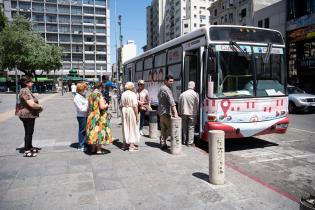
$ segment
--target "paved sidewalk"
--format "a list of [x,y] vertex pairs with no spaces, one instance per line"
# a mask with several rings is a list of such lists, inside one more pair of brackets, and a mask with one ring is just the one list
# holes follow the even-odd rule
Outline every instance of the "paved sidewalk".
[[85,209],[89,210],[98,209],[249,209],[298,209],[298,204],[284,196],[258,183],[229,167],[226,168],[226,184],[222,186],[215,186],[208,183],[208,155],[197,148],[184,147],[181,155],[175,156],[160,150],[158,140],[142,137],[139,152],[130,152],[121,150],[122,135],[120,121],[114,112],[111,124],[115,140],[114,144],[105,146],[109,153],[101,156],[90,156],[74,148],[77,137],[77,124],[71,94],[64,96],[57,95],[44,102],[45,110],[35,124],[34,144],[44,148],[37,158],[25,158],[14,149],[23,146],[23,130],[22,123],[16,117],[0,123],[1,146],[0,151],[0,209]]

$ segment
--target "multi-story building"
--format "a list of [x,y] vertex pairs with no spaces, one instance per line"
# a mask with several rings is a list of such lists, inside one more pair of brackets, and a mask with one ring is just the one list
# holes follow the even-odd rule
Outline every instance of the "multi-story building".
[[259,0],[217,0],[211,5],[210,10],[210,23],[214,25],[255,25],[254,20],[254,16],[255,12],[275,3],[281,0],[263,0],[265,1]]
[[196,29],[200,27],[209,25],[209,13],[208,9],[211,4],[214,0],[152,0],[151,6],[147,7],[147,44],[145,49],[148,50],[159,45]]
[[[18,13],[26,17],[31,20],[34,31],[39,32],[45,39],[47,43],[57,45],[63,48],[64,52],[63,63],[63,74],[67,74],[70,69],[77,69],[80,75],[84,74],[89,77],[102,74],[105,75],[111,75],[111,70],[109,57],[110,53],[110,27],[109,22],[110,14],[107,0],[19,0],[3,0],[8,3],[5,10],[10,12],[6,14],[10,21]],[[60,69],[56,74],[62,74]]]
[[285,34],[286,28],[285,30],[286,22],[286,0],[283,0],[271,5],[259,10],[254,13],[254,26],[265,28],[269,28],[274,29],[280,31],[283,36],[285,36]]
[[295,0],[288,0],[287,3],[287,20],[286,27],[287,33],[286,40],[287,44],[288,64],[288,81],[292,84],[299,86],[307,92],[315,93],[315,87],[314,83],[315,73],[315,9],[315,0],[305,0],[301,1]]
[[165,27],[165,41],[168,41],[199,28],[199,27],[208,26],[210,18],[208,9],[213,1],[214,0],[193,0],[195,1],[189,0],[168,0],[166,4],[165,21],[166,22]]
[[164,36],[165,30],[165,6],[166,0],[152,0],[151,5],[147,7],[147,44],[146,49],[150,49],[155,47],[165,42],[165,34]]

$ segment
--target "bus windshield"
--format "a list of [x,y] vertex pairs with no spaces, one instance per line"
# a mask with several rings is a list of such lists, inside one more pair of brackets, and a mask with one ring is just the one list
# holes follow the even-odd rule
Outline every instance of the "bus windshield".
[[285,79],[284,58],[283,49],[279,48],[271,48],[268,53],[267,47],[243,46],[234,47],[232,43],[229,45],[216,45],[214,48],[214,58],[216,65],[207,65],[211,68],[216,67],[215,70],[208,70],[214,83],[214,97],[225,98],[253,97],[274,96],[283,95],[285,94],[284,85]]

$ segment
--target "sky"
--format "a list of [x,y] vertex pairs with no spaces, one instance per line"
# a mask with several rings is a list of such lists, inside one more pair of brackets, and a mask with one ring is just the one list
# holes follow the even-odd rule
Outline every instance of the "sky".
[[[119,38],[119,27],[117,23],[118,21],[118,16],[121,15],[122,17],[122,26],[123,44],[126,44],[127,40],[134,40],[137,47],[137,54],[140,54],[142,52],[142,48],[146,43],[146,7],[150,5],[151,0],[110,0],[110,31],[111,37],[110,35],[111,53],[111,63],[116,63],[116,55],[115,51],[116,47],[115,33],[117,36],[117,40],[118,48],[120,43]],[[115,12],[115,7],[116,9],[116,15]],[[116,2],[116,7],[114,6]],[[116,25],[116,30],[114,29]]]

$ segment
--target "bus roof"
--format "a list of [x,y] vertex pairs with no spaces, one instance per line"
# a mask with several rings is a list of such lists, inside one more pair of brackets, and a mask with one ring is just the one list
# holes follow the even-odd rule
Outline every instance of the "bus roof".
[[[211,28],[229,28],[236,29],[234,28],[245,29],[250,29],[262,31],[268,31],[277,33],[281,35],[279,31],[271,29],[262,28],[250,26],[229,25],[212,25],[208,27],[202,27],[195,30],[182,36],[178,37],[160,45],[141,54],[127,61],[123,64],[127,64],[159,52],[164,50],[186,42],[193,39],[204,36],[206,37],[206,43],[207,45],[212,42],[211,37],[209,37],[209,32]],[[225,41],[227,42],[231,40],[226,39],[224,40],[213,40],[214,43],[219,42]],[[283,41],[282,35],[281,37],[282,41]],[[242,41],[240,42],[244,42],[246,41]]]

